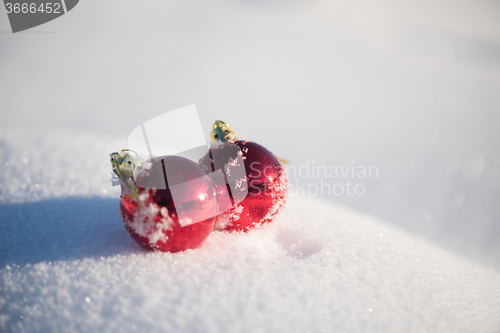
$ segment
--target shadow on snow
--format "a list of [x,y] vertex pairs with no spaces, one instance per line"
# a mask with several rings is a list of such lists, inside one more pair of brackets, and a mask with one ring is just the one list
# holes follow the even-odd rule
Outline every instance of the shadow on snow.
[[119,200],[104,198],[77,198],[57,199],[26,203],[0,205],[0,268],[8,264],[33,264],[44,261],[68,260],[104,257],[143,250],[135,243],[127,233],[118,213]]

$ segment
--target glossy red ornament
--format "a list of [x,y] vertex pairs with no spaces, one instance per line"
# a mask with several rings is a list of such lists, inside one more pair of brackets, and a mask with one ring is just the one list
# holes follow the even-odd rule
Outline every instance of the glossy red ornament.
[[[166,156],[155,160],[148,168],[139,175],[131,188],[122,182],[122,192],[119,211],[125,226],[130,235],[144,248],[172,252],[176,252],[196,248],[206,239],[213,229],[216,218],[217,200],[212,182],[198,165],[190,160],[179,156]],[[163,181],[165,182],[164,189],[157,185]],[[132,177],[128,181],[133,182]]]
[[[238,140],[239,141],[221,143],[218,147],[211,148],[209,152],[198,163],[203,170],[208,174],[221,169],[227,176],[239,172],[239,164],[244,162],[245,170],[242,181],[236,187],[225,183],[215,183],[218,194],[226,192],[231,193],[230,202],[225,202],[219,195],[219,207],[225,210],[228,205],[230,209],[220,214],[217,218],[215,225],[215,230],[242,231],[247,231],[254,228],[259,228],[271,222],[285,206],[288,190],[288,180],[284,169],[276,156],[264,147],[252,141]],[[245,195],[244,200],[240,197]]]

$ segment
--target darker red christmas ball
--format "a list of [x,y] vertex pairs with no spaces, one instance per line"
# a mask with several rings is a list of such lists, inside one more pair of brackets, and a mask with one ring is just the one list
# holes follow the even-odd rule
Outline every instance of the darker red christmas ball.
[[275,155],[264,147],[254,142],[243,140],[221,143],[216,147],[212,148],[198,163],[203,170],[208,174],[222,173],[225,181],[215,181],[217,177],[213,177],[219,200],[218,205],[221,213],[217,218],[215,225],[215,230],[242,231],[247,231],[254,228],[259,228],[266,225],[272,221],[284,207],[288,191],[288,180],[284,169]]
[[196,163],[180,156],[166,156],[154,160],[149,167],[137,175],[135,182],[132,178],[126,179],[132,186],[127,185],[121,180],[122,192],[119,211],[125,226],[130,235],[145,248],[164,251],[175,252],[196,248],[206,239],[213,229],[216,218],[217,200],[213,183],[200,168]]

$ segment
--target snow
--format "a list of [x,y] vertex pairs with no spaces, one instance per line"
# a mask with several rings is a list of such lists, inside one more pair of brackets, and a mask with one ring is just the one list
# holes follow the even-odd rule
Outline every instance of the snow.
[[[495,332],[499,330],[500,219],[500,137],[499,133],[500,87],[500,2],[478,0],[334,1],[256,1],[222,0],[189,2],[161,1],[149,2],[85,0],[67,15],[20,34],[10,34],[6,13],[0,12],[0,332],[15,332],[112,332],[222,332],[358,331]],[[206,136],[216,118],[229,122],[239,136],[259,143],[290,162],[287,168],[335,167],[342,172],[349,167],[376,168],[376,176],[363,178],[347,173],[339,177],[289,176],[291,196],[275,225],[245,234],[212,233],[202,248],[175,254],[146,252],[129,237],[118,214],[119,187],[111,187],[109,153],[126,147],[127,135],[140,124],[175,109],[196,103]],[[361,196],[318,193],[323,180],[330,187],[347,182],[362,184],[367,191]]]
[[[500,196],[499,114],[500,106],[500,5],[498,1],[444,0],[369,1],[321,0],[265,1],[219,0],[190,2],[174,1],[153,1],[139,10],[136,1],[82,1],[69,14],[28,31],[17,34],[10,33],[6,12],[0,11],[1,130],[13,127],[92,132],[101,137],[108,135],[111,141],[126,140],[129,133],[140,124],[177,108],[196,104],[206,136],[216,118],[229,122],[239,136],[262,144],[298,168],[307,164],[343,167],[354,165],[378,167],[379,177],[355,180],[367,188],[363,196],[325,194],[328,199],[377,216],[478,261],[500,268],[500,208],[495,199]],[[293,186],[318,184],[321,180],[310,178],[290,180]],[[353,179],[323,179],[331,186]],[[35,194],[43,198],[44,188]],[[75,187],[72,191],[87,193]],[[16,192],[8,200],[16,199]]]
[[[434,327],[436,332],[452,331],[466,321],[470,332],[497,330],[500,305],[500,273],[469,261],[383,221],[322,199],[292,194],[277,221],[268,227],[247,233],[212,232],[201,248],[178,253],[148,252],[135,243],[127,233],[118,214],[119,194],[111,187],[108,160],[102,152],[106,146],[106,138],[81,132],[39,133],[12,130],[1,133],[3,169],[1,183],[3,203],[0,207],[0,330],[7,332],[82,332],[97,331],[120,332],[287,332],[302,329],[308,331],[341,330],[372,331],[420,331]],[[43,158],[53,161],[57,156],[60,166],[40,168]],[[86,143],[85,158],[81,158],[79,143]],[[34,179],[25,190],[22,186],[27,176]],[[36,181],[44,191],[30,186]]]
[[110,187],[111,173],[108,149],[109,143],[105,136],[92,133],[80,133],[76,135],[70,131],[59,130],[55,131],[34,131],[19,128],[15,129],[3,129],[1,134],[0,149],[1,170],[0,177],[0,203],[9,203],[28,202],[72,196],[96,195],[115,198],[120,194],[119,187]]

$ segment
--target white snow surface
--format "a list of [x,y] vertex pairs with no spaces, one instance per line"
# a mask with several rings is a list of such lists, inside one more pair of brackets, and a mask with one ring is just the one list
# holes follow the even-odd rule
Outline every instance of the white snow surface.
[[[372,178],[290,176],[290,184],[295,187],[317,185],[304,192],[316,192],[322,181],[332,187],[338,184],[359,183],[367,189],[362,196],[337,195],[321,190],[325,197],[419,234],[456,252],[500,269],[500,187],[500,0],[356,0],[270,0],[150,1],[140,7],[137,1],[111,0],[84,0],[66,15],[29,30],[12,34],[6,11],[0,10],[0,131],[14,127],[76,131],[90,131],[101,137],[124,138],[139,125],[172,110],[196,103],[203,129],[209,130],[216,118],[229,122],[238,135],[262,144],[298,169],[313,165],[346,168],[350,166],[377,167],[377,176]],[[78,183],[77,179],[50,178],[62,189],[50,195],[87,194],[94,183],[68,187],[60,185],[65,182]],[[8,201],[26,198],[10,188],[2,188],[2,197]],[[93,146],[83,141],[76,153],[85,154]],[[46,189],[40,188],[29,196],[44,198]],[[83,156],[76,168],[87,168]],[[60,159],[70,160],[75,154]]]
[[207,332],[376,331],[445,332],[472,331],[497,332],[500,307],[500,272],[481,266],[383,221],[322,199],[291,195],[286,207],[277,220],[267,228],[245,233],[213,232],[201,248],[173,254],[145,251],[129,237],[118,215],[119,190],[111,187],[106,138],[88,133],[52,131],[48,133],[10,130],[1,132],[0,215],[0,332]]

